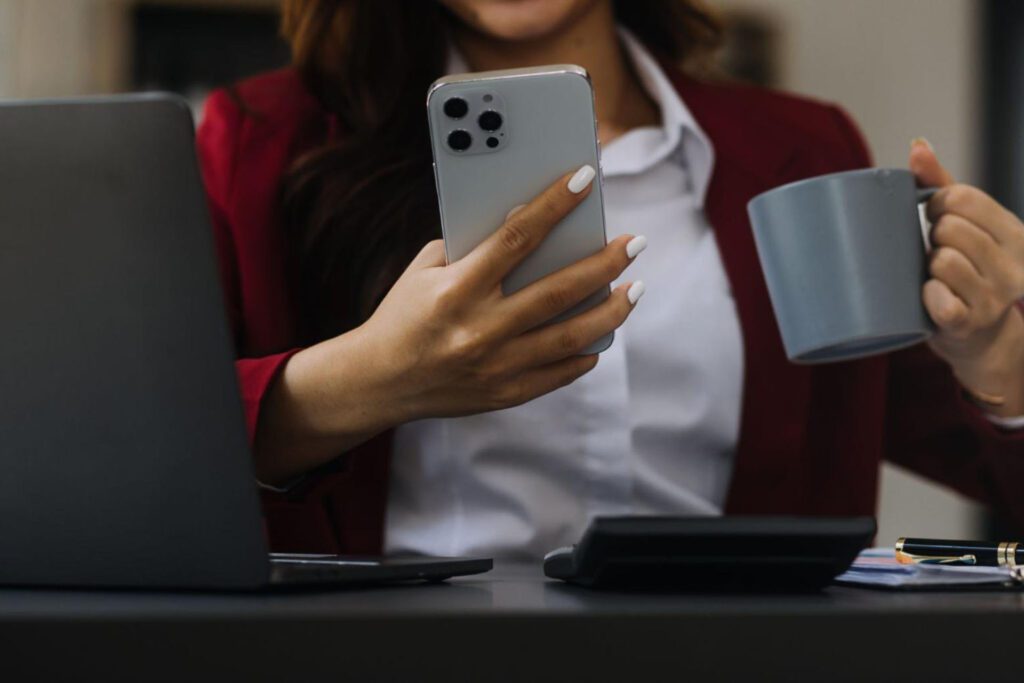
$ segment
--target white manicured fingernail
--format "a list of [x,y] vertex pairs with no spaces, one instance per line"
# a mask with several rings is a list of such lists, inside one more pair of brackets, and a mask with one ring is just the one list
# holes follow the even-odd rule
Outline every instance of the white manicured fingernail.
[[912,139],[911,144],[912,148],[916,144],[920,143],[925,145],[930,151],[935,152],[934,146],[930,142],[930,141],[923,137],[916,137]]
[[647,238],[641,235],[640,236],[636,236],[629,241],[626,246],[626,253],[631,260],[641,253],[647,248],[648,244]]
[[505,218],[506,221],[512,217],[515,214],[527,206],[525,204],[522,204],[515,206],[511,209],[510,209]]
[[577,194],[581,192],[588,187],[595,177],[596,173],[595,169],[589,165],[584,165],[572,176],[568,182],[567,186],[570,192]]
[[644,295],[646,288],[642,281],[635,281],[629,288],[627,292],[627,298],[631,305],[633,305]]

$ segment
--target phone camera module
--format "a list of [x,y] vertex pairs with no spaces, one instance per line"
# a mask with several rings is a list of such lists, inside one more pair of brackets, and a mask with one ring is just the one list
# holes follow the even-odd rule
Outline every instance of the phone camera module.
[[469,108],[467,103],[464,99],[457,97],[452,97],[445,102],[443,108],[445,114],[449,117],[455,119],[462,119],[468,112]]
[[452,149],[458,152],[466,151],[472,144],[472,137],[467,131],[459,129],[451,132],[448,137],[448,143],[451,148]]
[[479,115],[478,122],[482,130],[489,132],[494,132],[501,128],[503,121],[503,117],[497,112],[492,110],[488,110]]

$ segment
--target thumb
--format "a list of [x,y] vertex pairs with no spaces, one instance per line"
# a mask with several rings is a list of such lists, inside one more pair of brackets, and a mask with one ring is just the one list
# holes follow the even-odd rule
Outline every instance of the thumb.
[[919,137],[912,140],[909,159],[909,168],[914,175],[920,187],[943,187],[955,183],[955,179],[949,171],[945,169],[939,161],[930,143],[925,138]]

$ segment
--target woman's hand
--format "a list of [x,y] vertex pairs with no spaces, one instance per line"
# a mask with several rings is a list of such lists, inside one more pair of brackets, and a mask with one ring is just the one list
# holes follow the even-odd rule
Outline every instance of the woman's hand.
[[1024,415],[1024,318],[1017,303],[1024,295],[1024,226],[1018,218],[979,189],[956,183],[950,174],[941,166],[929,144],[921,138],[912,143],[910,166],[921,186],[942,187],[927,204],[927,216],[933,224],[931,239],[933,248],[929,268],[931,278],[924,285],[923,302],[939,330],[930,343],[934,351],[949,363],[961,384],[994,414],[1006,416]]
[[502,294],[501,280],[542,242],[549,232],[589,194],[594,170],[585,166],[575,180],[567,174],[527,205],[514,212],[498,230],[466,257],[446,267],[443,243],[439,240],[427,244],[360,332],[377,340],[387,374],[396,379],[389,398],[399,407],[398,422],[427,417],[464,415],[518,405],[568,384],[597,365],[598,356],[578,354],[622,324],[636,303],[629,300],[627,286],[618,287],[604,303],[567,321],[543,327],[545,323],[616,279],[630,263],[636,252],[626,249],[631,237],[620,237],[600,252],[511,295]]
[[557,181],[527,205],[514,212],[496,232],[463,259],[447,266],[442,241],[428,243],[392,288],[369,320],[356,330],[300,352],[289,361],[266,399],[257,436],[257,475],[265,482],[285,480],[331,459],[377,433],[406,422],[427,417],[457,416],[516,406],[570,383],[596,366],[598,356],[579,353],[623,324],[643,291],[642,283],[618,287],[603,303],[566,321],[544,326],[546,322],[617,279],[645,245],[644,238],[619,237],[601,251],[506,297],[500,285],[505,276],[540,244],[551,230],[589,194],[595,170],[588,166]]

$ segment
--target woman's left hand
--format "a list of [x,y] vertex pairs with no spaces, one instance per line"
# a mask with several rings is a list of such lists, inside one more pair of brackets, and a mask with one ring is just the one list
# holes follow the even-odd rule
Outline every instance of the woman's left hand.
[[952,366],[954,373],[965,389],[983,402],[992,414],[1007,416],[1024,415],[1024,317],[1017,303],[1024,295],[1024,224],[1012,213],[978,188],[956,183],[950,173],[943,168],[929,144],[920,138],[911,145],[910,166],[920,186],[942,187],[927,204],[927,215],[933,225],[931,237],[930,276],[923,289],[924,304],[939,330],[930,342],[932,349]]

